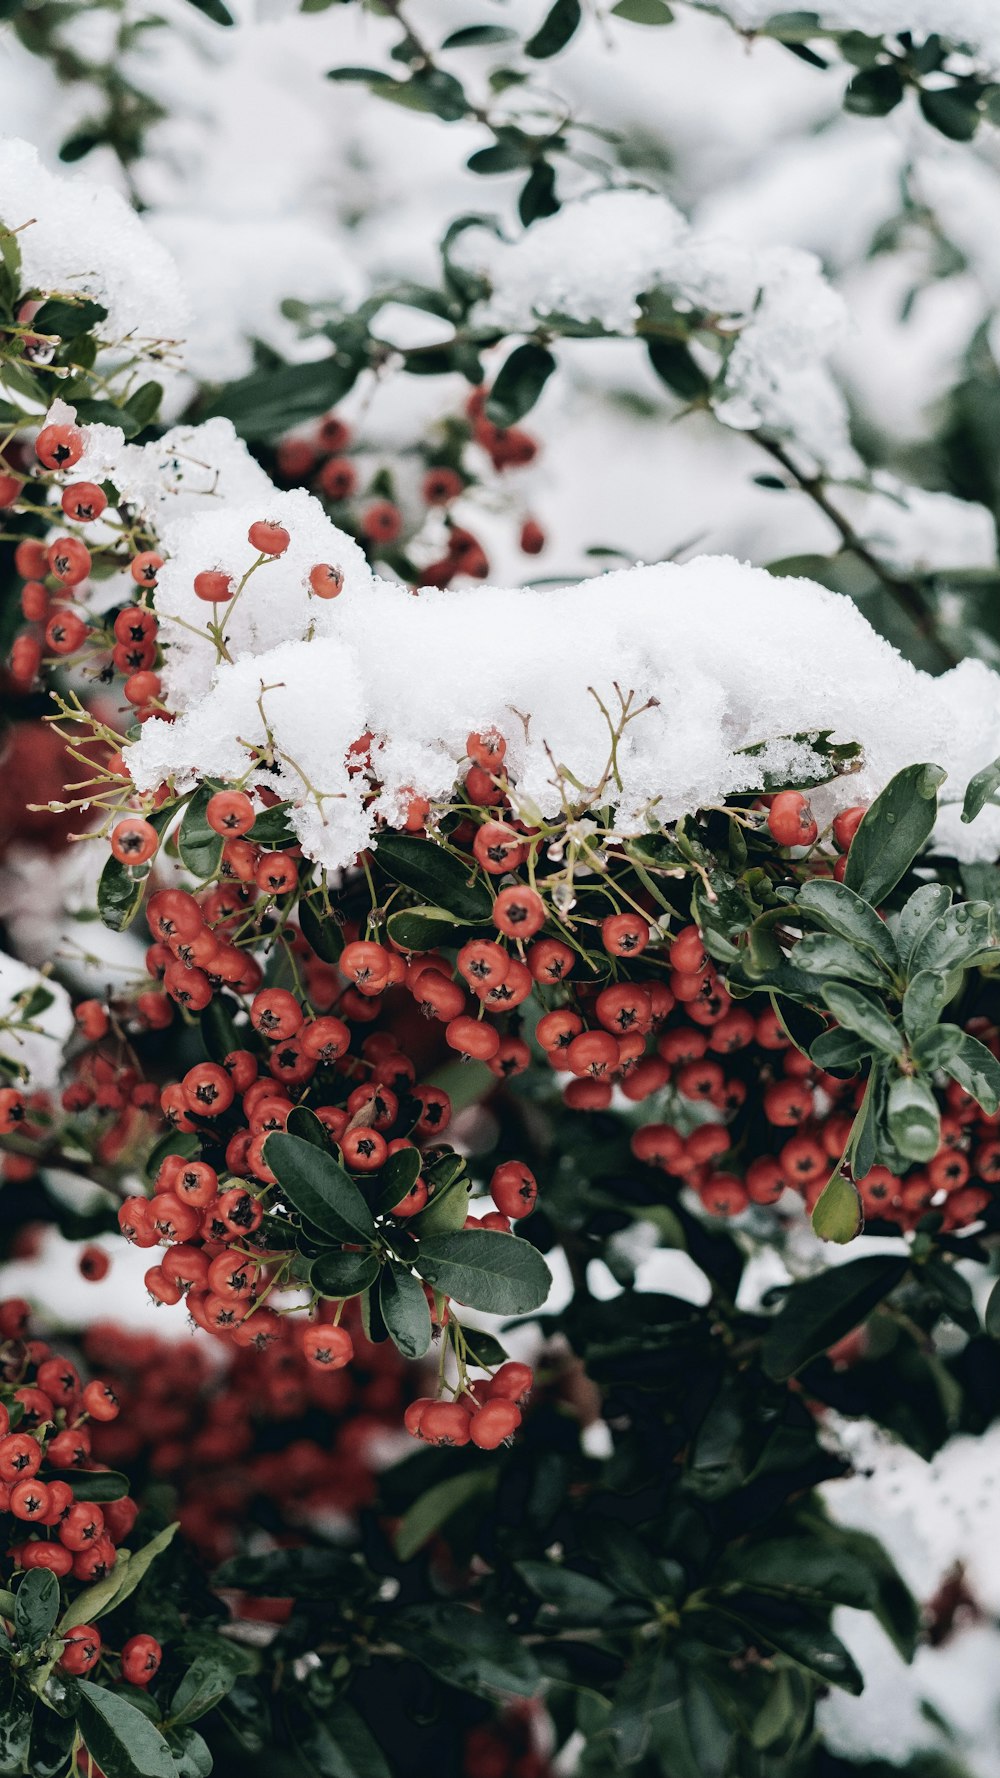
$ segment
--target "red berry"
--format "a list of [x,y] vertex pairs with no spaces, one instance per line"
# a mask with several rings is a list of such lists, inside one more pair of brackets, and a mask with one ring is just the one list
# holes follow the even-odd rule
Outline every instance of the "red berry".
[[309,574],[309,582],[312,592],[317,596],[324,599],[334,599],[343,591],[344,577],[342,570],[337,566],[330,564],[317,564],[312,567]]
[[131,866],[140,866],[148,862],[156,853],[159,843],[159,837],[154,827],[145,819],[136,816],[125,818],[117,824],[112,833],[110,842],[112,854],[119,862]]
[[205,813],[206,822],[216,833],[226,836],[231,835],[239,837],[249,832],[255,821],[255,811],[250,799],[243,791],[218,791],[209,799]]
[[773,797],[767,819],[767,825],[774,839],[782,846],[808,846],[813,844],[818,836],[818,826],[814,818],[807,798],[797,791],[783,791]]
[[80,523],[88,523],[99,519],[108,506],[107,498],[100,486],[90,482],[79,482],[71,485],[64,489],[60,502],[63,512],[72,519]]
[[472,1418],[470,1429],[471,1440],[478,1448],[486,1450],[494,1449],[513,1436],[521,1422],[521,1413],[515,1402],[504,1397],[490,1397]]
[[121,1660],[122,1677],[129,1683],[141,1687],[149,1685],[158,1671],[162,1661],[162,1647],[151,1635],[140,1633],[129,1638],[122,1647]]
[[100,1634],[93,1626],[79,1623],[65,1632],[63,1652],[58,1664],[71,1675],[81,1676],[91,1671],[100,1659],[102,1645]]
[[319,1370],[332,1371],[345,1367],[351,1360],[354,1354],[353,1341],[348,1330],[340,1326],[313,1324],[303,1328],[300,1338],[301,1347],[306,1361]]
[[193,585],[194,592],[198,598],[206,602],[219,603],[227,600],[232,596],[233,588],[231,577],[219,570],[204,570],[195,575]]
[[251,544],[259,553],[272,557],[278,557],[287,550],[291,541],[289,532],[282,526],[274,522],[262,520],[253,523],[249,528],[248,539]]
[[78,461],[83,454],[85,441],[83,431],[74,425],[64,423],[47,425],[40,430],[35,441],[35,451],[38,459],[47,469],[58,470],[70,467]]

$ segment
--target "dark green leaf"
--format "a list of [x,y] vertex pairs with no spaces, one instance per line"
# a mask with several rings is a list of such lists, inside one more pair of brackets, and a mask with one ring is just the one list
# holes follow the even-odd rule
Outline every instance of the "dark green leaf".
[[412,1188],[420,1174],[422,1155],[418,1149],[411,1147],[399,1150],[388,1157],[378,1174],[377,1191],[372,1201],[372,1207],[376,1214],[386,1214],[399,1204]]
[[1000,760],[994,760],[991,764],[982,769],[970,780],[965,793],[961,818],[964,823],[971,823],[988,803],[994,799],[996,793],[1000,788]]
[[110,854],[102,869],[98,883],[97,896],[98,911],[105,926],[116,932],[125,931],[135,918],[142,904],[145,885],[145,874],[135,874]]
[[858,828],[847,857],[844,884],[876,907],[903,877],[931,835],[937,816],[937,791],[947,774],[937,765],[925,764],[905,768],[895,776],[870,806]]
[[324,1153],[299,1137],[281,1131],[267,1137],[264,1147],[265,1159],[283,1192],[295,1208],[316,1228],[340,1241],[369,1243],[374,1240],[375,1229],[370,1210],[358,1188],[331,1154]]
[[222,837],[209,826],[206,817],[207,805],[216,791],[213,785],[202,785],[186,807],[178,834],[178,847],[182,861],[197,879],[204,880],[214,875],[219,865],[223,842]]
[[554,0],[539,29],[524,45],[525,53],[535,59],[546,59],[559,53],[570,40],[581,23],[582,15],[580,0]]
[[873,958],[846,940],[829,933],[806,933],[795,946],[793,954],[794,967],[807,973],[848,982],[857,982],[878,988],[887,987],[886,973]]
[[335,357],[259,371],[226,386],[215,396],[201,417],[222,416],[231,419],[239,435],[251,441],[271,439],[335,406],[351,390],[361,366],[361,358],[338,352]]
[[108,1778],[176,1778],[175,1767],[166,1741],[148,1717],[121,1695],[82,1678],[78,1683],[77,1719],[83,1738],[92,1757],[100,1766]]
[[920,110],[927,122],[949,139],[962,142],[970,142],[977,132],[980,119],[979,89],[956,85],[943,88],[922,88],[919,93]]
[[486,416],[501,428],[514,425],[534,407],[548,379],[556,368],[556,362],[551,352],[534,342],[528,341],[515,348],[502,365],[495,379],[486,403]]
[[901,102],[904,92],[902,78],[894,64],[879,64],[873,67],[863,69],[853,77],[846,90],[844,102],[847,110],[863,116],[885,116]]
[[390,1769],[382,1751],[360,1714],[346,1699],[340,1698],[325,1709],[321,1720],[317,1720],[305,1743],[305,1749],[310,1761],[322,1778],[391,1778]]
[[379,865],[396,881],[420,896],[427,903],[474,923],[487,921],[491,918],[492,898],[484,883],[460,860],[430,840],[385,832],[378,839],[376,854]]
[[466,1306],[501,1315],[526,1314],[542,1306],[551,1286],[551,1276],[543,1257],[525,1240],[496,1231],[471,1229],[448,1234],[422,1235],[415,1264],[421,1275],[437,1289]]
[[620,17],[628,21],[647,26],[660,26],[672,22],[674,16],[665,0],[618,0],[611,10],[614,16]]
[[441,46],[442,50],[448,50],[507,42],[516,39],[517,33],[509,27],[487,24],[464,27],[453,32],[444,40]]
[[636,1763],[645,1753],[658,1718],[667,1713],[680,1715],[681,1699],[679,1671],[676,1662],[666,1656],[661,1643],[655,1642],[634,1655],[614,1692],[608,1726],[618,1762],[624,1766]]
[[379,1305],[384,1323],[392,1340],[404,1357],[413,1360],[424,1357],[430,1348],[432,1336],[432,1326],[429,1307],[421,1282],[403,1268],[390,1263],[382,1269],[379,1286]]
[[65,339],[75,339],[107,319],[108,310],[98,302],[84,298],[77,300],[62,298],[49,298],[33,317],[32,326],[39,334],[56,336]]
[[472,1500],[490,1493],[496,1485],[496,1473],[478,1466],[460,1474],[447,1477],[419,1497],[408,1509],[396,1528],[393,1541],[399,1561],[408,1562],[447,1522],[452,1515]]
[[556,192],[556,177],[554,169],[548,161],[539,160],[535,164],[519,195],[518,202],[518,215],[523,226],[528,227],[533,221],[557,213],[560,207]]
[[458,946],[464,934],[464,923],[455,916],[430,906],[419,906],[390,912],[387,921],[387,931],[394,944],[405,951],[422,952],[443,945]]
[[925,970],[950,970],[966,967],[975,961],[984,961],[998,948],[993,908],[985,901],[959,903],[944,912],[931,923],[914,949],[910,961],[910,973]]
[[873,1309],[896,1287],[908,1270],[908,1259],[889,1255],[876,1255],[847,1262],[792,1285],[779,1312],[768,1328],[762,1347],[762,1360],[766,1373],[775,1380],[784,1381],[866,1319]]
[[24,1574],[15,1594],[14,1633],[20,1647],[31,1649],[38,1647],[51,1633],[56,1623],[60,1606],[60,1588],[56,1574],[43,1569],[33,1569]]
[[323,1296],[336,1301],[359,1295],[375,1283],[379,1275],[379,1259],[371,1252],[360,1253],[329,1251],[320,1255],[313,1261],[310,1271],[310,1284]]
[[[601,1622],[615,1602],[615,1595],[611,1587],[562,1563],[528,1559],[515,1561],[514,1566],[521,1578],[551,1612],[553,1619],[578,1624]],[[551,1613],[547,1611],[542,1616],[547,1619]]]
[[393,1638],[414,1658],[427,1667],[440,1681],[488,1698],[507,1693],[525,1697],[534,1696],[540,1680],[535,1660],[518,1635],[497,1618],[459,1604],[441,1603],[410,1607],[397,1614],[393,1621]]
[[170,1701],[169,1714],[173,1723],[193,1722],[202,1716],[228,1694],[239,1677],[255,1671],[258,1663],[254,1654],[248,1649],[218,1637],[212,1648],[197,1655],[180,1680]]
[[325,1126],[315,1113],[305,1106],[296,1106],[288,1115],[285,1126],[287,1133],[297,1137],[313,1146],[326,1152],[330,1150],[330,1138]]
[[188,0],[191,4],[213,22],[225,27],[232,26],[235,22],[233,16],[221,0]]
[[321,903],[317,906],[304,894],[299,901],[297,910],[300,929],[307,942],[321,959],[336,965],[343,950],[345,941],[342,929],[336,920],[325,912]]
[[699,401],[706,397],[711,386],[710,381],[694,358],[688,346],[682,342],[663,338],[647,337],[646,342],[648,357],[653,368],[660,380],[676,394],[688,402]]
[[71,1486],[76,1499],[88,1502],[103,1502],[124,1499],[130,1491],[130,1480],[123,1474],[109,1470],[79,1471],[45,1470],[45,1481],[59,1480]]

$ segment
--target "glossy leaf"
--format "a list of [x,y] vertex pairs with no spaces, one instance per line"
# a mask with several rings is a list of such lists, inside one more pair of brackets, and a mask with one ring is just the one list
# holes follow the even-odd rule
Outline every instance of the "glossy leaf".
[[459,1304],[499,1315],[516,1315],[528,1313],[543,1306],[551,1286],[551,1274],[541,1254],[525,1240],[500,1232],[475,1229],[421,1237],[415,1266],[422,1276],[438,1290],[455,1298]]
[[764,1369],[771,1378],[782,1381],[794,1375],[800,1368],[860,1324],[906,1275],[908,1260],[893,1255],[867,1256],[827,1270],[791,1286],[778,1313],[767,1330],[762,1351]]
[[432,841],[393,833],[379,835],[377,846],[377,861],[393,879],[416,893],[427,903],[474,923],[490,920],[493,899],[484,883],[470,872],[467,865]]
[[515,348],[499,369],[486,402],[486,417],[501,427],[513,426],[533,408],[556,367],[556,361],[549,349],[529,340]]
[[524,43],[524,52],[534,59],[547,59],[559,53],[568,43],[580,25],[582,17],[581,0],[554,0],[539,29]]
[[289,1201],[314,1228],[340,1241],[370,1243],[374,1239],[375,1229],[370,1210],[357,1186],[330,1153],[325,1153],[299,1137],[285,1132],[275,1132],[267,1137],[264,1147],[264,1158]]
[[446,1683],[487,1698],[509,1693],[526,1698],[534,1695],[540,1680],[535,1658],[514,1631],[497,1618],[455,1603],[417,1605],[403,1610],[394,1619],[393,1636],[403,1649]]
[[905,874],[930,838],[937,816],[937,792],[947,773],[932,763],[907,767],[897,774],[869,807],[857,830],[848,853],[844,883],[873,906],[878,906]]
[[108,1778],[176,1778],[176,1770],[167,1742],[149,1718],[118,1692],[107,1689],[82,1678],[78,1683],[77,1718],[83,1738],[91,1755]]
[[404,1357],[411,1360],[423,1358],[431,1346],[432,1326],[429,1306],[421,1283],[408,1271],[391,1263],[383,1267],[379,1283],[379,1303],[382,1317],[391,1339]]
[[43,1569],[32,1569],[25,1573],[16,1590],[14,1613],[14,1632],[18,1645],[23,1649],[34,1649],[44,1642],[54,1629],[59,1612],[60,1602],[60,1589],[58,1580],[54,1573]]
[[373,1285],[378,1278],[380,1269],[378,1258],[371,1252],[354,1253],[331,1250],[320,1255],[313,1261],[310,1270],[310,1283],[319,1294],[333,1300],[342,1300],[359,1295]]

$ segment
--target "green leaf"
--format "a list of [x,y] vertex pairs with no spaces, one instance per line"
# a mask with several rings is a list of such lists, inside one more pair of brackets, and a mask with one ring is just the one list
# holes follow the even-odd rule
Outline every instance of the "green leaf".
[[809,1056],[822,1070],[840,1070],[856,1074],[861,1063],[869,1054],[867,1046],[854,1034],[838,1027],[821,1033],[809,1046]]
[[761,1356],[766,1374],[776,1381],[785,1381],[866,1319],[873,1309],[897,1286],[908,1270],[908,1259],[892,1255],[867,1256],[832,1268],[792,1285],[764,1338]]
[[268,1136],[264,1146],[265,1160],[290,1202],[313,1227],[343,1242],[371,1243],[375,1237],[375,1228],[371,1213],[359,1189],[331,1154],[322,1152],[299,1137],[278,1131]]
[[422,1241],[426,1236],[450,1233],[462,1230],[468,1212],[470,1181],[462,1169],[448,1182],[436,1186],[430,1202],[409,1224]]
[[319,1255],[312,1263],[310,1270],[310,1284],[320,1295],[338,1301],[362,1294],[375,1283],[379,1275],[380,1263],[376,1255],[370,1252],[358,1253],[330,1251]]
[[868,903],[846,885],[816,877],[804,884],[798,894],[795,905],[811,914],[827,931],[872,954],[891,972],[899,965],[897,947],[886,924]]
[[951,907],[932,922],[914,949],[910,961],[910,973],[928,969],[947,970],[966,967],[974,962],[985,961],[998,947],[993,909],[987,901],[961,903]]
[[860,1196],[856,1188],[838,1167],[815,1204],[811,1218],[813,1230],[820,1239],[842,1245],[850,1242],[860,1233],[863,1226],[863,1214]]
[[[551,1612],[552,1619],[583,1625],[602,1622],[615,1601],[615,1592],[601,1581],[558,1562],[529,1559],[516,1560],[514,1566],[521,1578]],[[548,1622],[550,1612],[543,1614]]]
[[900,103],[904,95],[904,87],[900,73],[894,64],[879,64],[871,68],[863,69],[853,77],[846,90],[844,101],[845,109],[856,114],[872,117],[885,116]]
[[399,1204],[412,1188],[420,1174],[423,1156],[417,1148],[404,1148],[389,1156],[380,1170],[377,1183],[377,1193],[371,1204],[375,1214],[386,1214]]
[[[35,1708],[35,1701],[19,1687],[11,1692],[8,1703],[0,1711],[0,1775],[4,1778],[20,1778],[23,1773],[30,1772],[33,1778],[45,1778],[45,1768],[39,1768],[28,1756],[36,1750],[37,1739],[33,1733],[33,1721],[50,1716],[51,1712],[39,1707]],[[56,1766],[49,1766],[48,1771],[65,1771],[66,1753]]]
[[904,1030],[911,1043],[927,1029],[936,1025],[943,1009],[954,991],[950,977],[942,971],[924,969],[913,975],[907,986],[902,1003],[902,1014]]
[[168,1525],[148,1543],[135,1553],[120,1550],[115,1567],[108,1575],[77,1595],[60,1619],[59,1628],[63,1632],[77,1624],[93,1622],[120,1604],[134,1592],[156,1558],[168,1547],[179,1528],[179,1523],[175,1521]]
[[992,801],[1000,787],[1000,758],[981,770],[970,780],[965,793],[961,818],[963,823],[971,823],[988,803]]
[[882,1007],[867,996],[845,984],[833,982],[822,986],[822,999],[842,1027],[857,1034],[871,1049],[894,1057],[899,1055],[904,1047],[901,1033]]
[[581,22],[582,16],[580,0],[554,0],[539,29],[524,45],[524,52],[534,59],[548,59],[561,51],[574,35]]
[[334,965],[338,962],[345,943],[343,930],[335,919],[318,911],[307,895],[302,895],[298,903],[297,912],[300,929],[307,942],[321,959]]
[[294,365],[283,365],[277,369],[257,371],[238,381],[227,385],[215,396],[200,418],[220,416],[231,419],[240,436],[250,441],[269,440],[335,406],[351,389],[362,366],[361,356],[338,351],[336,356]]
[[613,15],[638,24],[648,26],[660,26],[672,22],[674,16],[665,0],[620,0],[611,9]]
[[233,16],[221,0],[188,0],[191,4],[213,22],[225,27],[232,26],[235,22]]
[[102,1502],[118,1500],[127,1497],[131,1484],[126,1476],[118,1472],[100,1470],[88,1471],[72,1470],[68,1471],[46,1470],[46,1481],[59,1480],[71,1486],[76,1499],[87,1502]]
[[551,1274],[541,1254],[525,1240],[498,1231],[470,1229],[448,1234],[422,1235],[415,1263],[420,1274],[433,1286],[465,1306],[500,1315],[521,1315],[543,1306],[551,1286]]
[[856,981],[879,989],[888,986],[885,971],[874,959],[843,938],[825,933],[806,933],[797,943],[792,954],[793,966],[808,973],[849,982]]
[[451,33],[441,44],[442,50],[447,50],[488,45],[515,40],[518,34],[509,27],[485,24],[464,27]]
[[465,923],[453,915],[432,906],[417,906],[390,912],[386,923],[388,934],[393,943],[405,951],[420,952],[434,949],[440,945],[456,946],[462,942]]
[[540,158],[535,164],[518,197],[518,215],[523,226],[528,227],[534,221],[557,213],[560,205],[556,192],[556,178],[555,171],[550,162]]
[[221,1063],[227,1055],[240,1048],[243,1041],[235,1026],[233,1016],[238,1010],[237,1002],[223,993],[217,993],[200,1014],[199,1027],[203,1044],[210,1059]]
[[497,1618],[452,1602],[412,1606],[398,1613],[393,1620],[393,1638],[404,1650],[430,1670],[440,1682],[489,1698],[508,1693],[527,1698],[536,1694],[540,1678],[534,1657],[515,1632]]
[[177,1778],[209,1778],[213,1770],[213,1759],[211,1751],[202,1736],[190,1724],[178,1727],[174,1726],[169,1732],[169,1742]]
[[902,962],[908,969],[914,952],[933,923],[949,909],[952,899],[952,889],[948,886],[936,883],[929,883],[919,886],[908,899],[900,912],[897,930],[897,945]]
[[503,141],[472,152],[466,163],[468,170],[478,176],[494,176],[520,170],[529,162],[529,145],[522,141]]
[[484,1369],[492,1369],[501,1365],[507,1361],[509,1354],[499,1341],[491,1334],[480,1329],[472,1327],[464,1327],[463,1331],[470,1363]]
[[647,337],[646,344],[649,360],[659,379],[676,394],[688,402],[703,400],[711,389],[711,382],[694,358],[688,346],[682,342],[663,338]]
[[668,1713],[680,1715],[681,1703],[680,1675],[676,1662],[668,1657],[658,1641],[634,1654],[614,1692],[608,1726],[618,1762],[624,1766],[634,1764],[645,1755],[658,1718]]
[[178,834],[178,849],[182,860],[193,876],[202,881],[214,875],[219,866],[224,839],[208,825],[206,818],[207,805],[215,793],[215,785],[207,784],[200,787],[186,807]]
[[987,1333],[993,1340],[1000,1340],[1000,1278],[992,1287],[986,1306],[984,1314],[984,1325]]
[[1000,1107],[1000,1062],[982,1042],[956,1025],[943,1025],[924,1032],[914,1047],[914,1053],[921,1065],[928,1068],[940,1067],[961,1085],[977,1102],[988,1116],[994,1115]]
[[386,833],[379,837],[376,850],[377,862],[396,881],[419,895],[427,903],[473,923],[484,922],[491,918],[492,898],[485,884],[460,860],[430,840],[396,834]]
[[54,1573],[43,1569],[33,1569],[26,1573],[17,1588],[14,1611],[14,1633],[20,1648],[36,1649],[51,1633],[55,1626],[60,1606],[60,1592],[59,1581]]
[[919,764],[902,769],[869,807],[859,826],[848,853],[844,880],[847,887],[876,907],[900,881],[930,837],[937,817],[937,791],[947,774],[937,765]]
[[415,1360],[425,1356],[431,1346],[432,1326],[429,1307],[421,1284],[410,1272],[389,1262],[382,1270],[379,1286],[379,1304],[385,1325],[393,1342],[405,1358]]
[[918,99],[921,112],[929,124],[950,140],[968,142],[975,136],[980,121],[979,88],[956,85],[945,88],[921,88]]
[[285,1128],[288,1133],[325,1152],[329,1152],[330,1146],[329,1132],[315,1113],[305,1106],[296,1106],[288,1115]]
[[145,886],[145,873],[136,874],[110,854],[101,871],[97,891],[97,908],[104,925],[116,932],[124,931],[131,925],[142,904]]
[[108,1690],[86,1679],[78,1680],[77,1719],[83,1738],[92,1757],[108,1778],[176,1778],[176,1770],[167,1742],[147,1716],[119,1693]]
[[254,844],[270,848],[275,848],[295,840],[295,834],[289,818],[289,812],[292,807],[291,801],[284,801],[261,810],[256,816],[253,825],[246,837]]
[[393,1538],[394,1549],[400,1561],[407,1562],[437,1533],[453,1514],[477,1497],[491,1493],[496,1484],[496,1472],[478,1466],[463,1473],[449,1476],[429,1489],[412,1504],[398,1523]]
[[50,335],[72,340],[89,331],[107,318],[108,311],[101,303],[90,299],[51,298],[44,303],[32,319],[32,326],[39,334]]
[[153,423],[158,415],[163,396],[163,385],[153,380],[147,380],[128,398],[127,411],[134,425],[141,430]]
[[330,1706],[325,1708],[322,1720],[317,1718],[303,1744],[311,1766],[324,1778],[391,1778],[390,1770],[382,1751],[359,1712],[343,1698],[339,1698]]
[[863,1676],[845,1646],[825,1623],[762,1623],[758,1614],[754,1619],[754,1630],[764,1640],[828,1684],[835,1685],[855,1695],[860,1695],[864,1685]]
[[513,426],[534,407],[556,366],[556,360],[548,349],[529,340],[515,348],[502,365],[495,379],[486,403],[486,417],[501,427]]
[[349,1550],[303,1546],[268,1551],[260,1555],[231,1557],[220,1566],[212,1577],[212,1586],[217,1589],[235,1589],[269,1597],[289,1597],[316,1602],[328,1601],[347,1588],[351,1580],[357,1576],[356,1560]]
[[253,1651],[218,1637],[212,1648],[197,1655],[177,1685],[169,1706],[169,1715],[173,1724],[196,1721],[226,1696],[240,1677],[255,1671],[259,1661]]
[[889,1087],[886,1112],[890,1139],[900,1154],[910,1161],[924,1163],[932,1159],[941,1145],[940,1110],[931,1086],[919,1076],[897,1075]]

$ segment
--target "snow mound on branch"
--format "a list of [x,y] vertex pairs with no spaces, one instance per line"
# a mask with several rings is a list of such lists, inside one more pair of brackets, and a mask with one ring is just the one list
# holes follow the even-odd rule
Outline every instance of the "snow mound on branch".
[[[296,563],[261,570],[257,607],[247,606],[241,658],[206,675],[202,657],[192,696],[190,651],[183,672],[168,664],[186,710],[172,725],[148,722],[127,756],[138,787],[149,790],[170,776],[184,790],[205,776],[235,781],[255,764],[248,747],[272,745],[282,770],[265,780],[297,804],[295,826],[307,855],[330,868],[345,865],[375,830],[375,817],[396,821],[409,794],[446,801],[462,768],[469,731],[493,728],[505,735],[516,804],[526,817],[558,815],[564,802],[615,805],[619,830],[636,832],[774,781],[794,782],[817,768],[817,754],[797,736],[825,730],[864,747],[864,768],[816,796],[822,813],[871,796],[900,768],[916,761],[938,762],[950,772],[947,794],[960,800],[973,772],[1000,753],[1000,677],[973,661],[936,680],[914,668],[873,631],[852,602],[804,579],[776,577],[723,556],[619,571],[563,589],[423,590],[417,597],[401,586],[353,576],[338,601],[308,603],[297,573],[313,550],[295,542]],[[344,750],[365,729],[375,734],[371,757],[382,795],[366,810],[367,781],[347,774]],[[618,787],[609,777],[609,725],[598,698],[617,724],[621,693],[632,713],[617,746]],[[996,836],[982,819],[961,833],[969,855],[994,856]],[[192,639],[180,628],[168,654],[188,650]],[[281,645],[253,648],[254,640],[278,631]],[[559,782],[562,766],[585,790]],[[224,554],[223,567],[245,566]]]
[[[981,54],[992,65],[1000,65],[1000,25],[995,0],[817,0],[804,10],[815,14],[822,25],[834,30],[856,30],[875,36],[910,31],[918,42],[934,32],[952,44]],[[770,19],[791,10],[775,0],[693,0],[696,5],[722,13],[741,29],[765,25]]]
[[[305,641],[338,633],[338,609],[351,604],[356,611],[372,592],[375,580],[362,550],[352,538],[331,523],[318,500],[304,490],[278,491],[259,469],[260,487],[238,492],[218,507],[193,513],[166,506],[160,535],[169,559],[159,573],[156,606],[167,651],[165,682],[173,709],[188,710],[207,693],[219,655],[205,628],[216,610],[194,593],[194,578],[201,570],[220,570],[230,575],[235,590],[258,556],[248,540],[249,526],[261,519],[279,522],[288,529],[292,540],[284,555],[265,562],[251,575],[225,626],[226,646],[232,661],[259,656],[291,640]],[[344,575],[344,590],[336,601],[321,600],[310,593],[308,575],[317,563],[338,566]],[[372,646],[377,652],[386,640],[372,636]]]
[[740,431],[761,427],[796,440],[815,459],[841,475],[853,472],[845,404],[824,363],[847,331],[845,303],[824,278],[819,259],[801,249],[773,246],[754,249],[740,242],[694,230],[666,198],[642,191],[609,191],[569,204],[510,244],[484,229],[469,229],[455,242],[455,257],[487,280],[491,293],[478,307],[476,319],[509,330],[531,331],[545,319],[561,316],[616,333],[632,333],[641,315],[640,296],[663,291],[679,311],[708,315],[720,339],[732,342],[722,382],[712,398],[717,418]]
[[[46,1090],[57,1084],[62,1060],[62,1052],[74,1025],[70,1001],[65,989],[9,955],[0,953],[0,1055],[17,1069],[22,1080],[36,1090]],[[19,1019],[17,1003],[42,989],[50,998],[46,1005],[30,1017],[30,1029],[5,1029],[5,1021]],[[0,1082],[7,1077],[0,1073]]]
[[[177,528],[181,537],[192,515],[207,506],[253,499],[266,502],[274,490],[269,478],[251,455],[229,420],[219,417],[194,426],[181,424],[171,428],[158,439],[141,446],[126,443],[122,429],[102,424],[84,426],[85,451],[73,473],[73,480],[112,481],[122,501],[151,522],[168,548]],[[75,419],[75,409],[58,402],[50,410],[46,422]]]
[[176,268],[167,250],[154,240],[125,200],[110,187],[81,178],[53,175],[41,164],[37,151],[28,143],[15,138],[0,139],[0,223],[17,232],[22,256],[22,287],[86,296],[100,302],[109,312],[99,331],[108,341],[176,340],[187,324],[187,305]]

